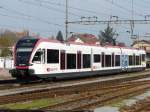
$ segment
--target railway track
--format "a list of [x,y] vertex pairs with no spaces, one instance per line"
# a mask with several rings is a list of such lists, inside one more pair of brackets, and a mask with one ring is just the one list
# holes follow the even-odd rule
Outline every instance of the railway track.
[[134,76],[140,79],[140,77],[147,77],[145,76],[149,75],[150,69],[148,69],[146,70],[141,72],[129,73],[121,73],[121,76],[120,74],[116,75],[112,75],[105,77],[107,76],[96,77],[92,77],[81,79],[69,80],[60,80],[59,82],[57,81],[58,82],[54,81],[56,82],[52,81],[40,81],[42,80],[34,81],[21,81],[13,79],[11,80],[0,80],[0,90],[14,89],[16,88],[31,87],[42,85],[43,85],[47,86],[45,85],[51,86],[52,83],[52,87],[54,85],[60,85],[64,83],[70,83],[85,82],[92,81],[97,80],[97,81],[105,79],[111,80],[112,77],[112,79],[115,78],[126,78],[126,75],[129,76],[133,77],[131,76],[134,75],[136,73],[142,76]]
[[0,96],[10,96],[16,94],[29,94],[33,93],[42,92],[53,90],[55,90],[54,91],[61,88],[61,89],[66,88],[76,87],[80,86],[91,85],[91,84],[96,86],[97,85],[109,85],[122,82],[128,82],[140,79],[142,79],[150,77],[149,72],[150,70],[147,70],[143,72],[136,72],[136,76],[135,73],[130,73],[118,76],[114,75],[114,76],[105,77],[91,78],[75,80],[68,81],[68,80],[56,82],[46,82],[32,83],[20,85],[15,85],[15,87],[8,89],[4,89],[0,90]]
[[150,83],[148,80],[147,82],[143,81],[141,82],[136,82],[128,84],[129,83],[123,84],[107,87],[102,89],[98,89],[94,91],[86,91],[86,92],[81,94],[77,97],[71,100],[69,100],[65,102],[58,104],[52,105],[41,109],[48,110],[46,109],[57,110],[83,110],[95,108],[97,106],[101,106],[105,104],[114,100],[127,97],[132,96],[139,94],[148,89],[150,89]]
[[[84,109],[88,107],[86,106],[90,107],[97,104],[99,102],[103,102],[103,104],[110,100],[119,97],[123,96],[122,97],[135,94],[143,92],[145,90],[150,88],[150,82],[148,81],[129,82],[124,82],[123,80],[123,82],[108,84],[108,82],[105,86],[105,84],[99,84],[87,85],[75,87],[65,88],[50,90],[35,92],[26,94],[26,93],[19,94],[7,96],[1,96],[0,99],[0,104],[14,103],[19,102],[23,102],[31,100],[46,98],[51,98],[59,96],[73,95],[72,94],[76,96],[74,99],[64,102],[61,104],[54,105],[49,107],[45,107],[44,109],[56,109],[60,108],[57,106],[65,107],[66,110],[66,106],[63,106],[67,104],[73,105],[71,106],[67,105],[67,107],[74,107],[70,109],[72,109],[76,110],[76,109]],[[141,86],[140,85],[145,85],[138,89],[136,88]],[[97,100],[100,98],[104,98],[106,99]],[[79,108],[79,105],[77,107],[76,103],[77,104],[81,104]],[[116,93],[117,94],[112,95],[112,93]],[[88,103],[88,105],[87,106],[87,102],[90,102],[92,103]],[[125,90],[128,92],[124,92]],[[92,102],[91,101],[91,99],[93,99]],[[80,103],[84,103],[84,105],[82,104]],[[75,107],[72,106],[76,105]],[[121,91],[122,91],[121,94],[120,91]],[[62,110],[62,108],[59,109]],[[134,88],[134,92],[133,90]],[[117,93],[118,91],[119,93]],[[93,104],[94,103],[96,104]]]
[[[0,105],[5,104],[13,103],[30,101],[38,99],[59,97],[57,96],[65,97],[70,95],[74,95],[75,97],[72,99],[67,99],[69,100],[60,104],[52,105],[48,107],[42,108],[45,109],[62,109],[67,104],[71,104],[72,106],[67,105],[67,107],[70,107],[70,111],[72,108],[73,110],[84,109],[89,107],[92,108],[100,104],[100,105],[104,104],[110,100],[110,101],[116,99],[133,95],[138,94],[148,89],[150,89],[150,82],[148,81],[135,81],[137,80],[149,77],[149,75],[146,71],[146,74],[138,76],[115,79],[109,80],[97,81],[93,81],[89,83],[68,84],[66,86],[64,85],[60,85],[52,87],[44,88],[44,86],[43,85],[42,89],[37,88],[36,90],[28,91],[5,95],[0,96]],[[111,94],[114,93],[116,94]],[[86,103],[89,102],[88,104]],[[80,105],[75,105],[78,104]],[[61,107],[56,107],[59,106]]]

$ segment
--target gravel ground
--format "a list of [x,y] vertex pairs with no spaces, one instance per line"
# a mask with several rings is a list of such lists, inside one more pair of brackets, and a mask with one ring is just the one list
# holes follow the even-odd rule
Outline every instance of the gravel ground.
[[0,68],[0,80],[3,80],[12,79],[11,75],[9,74],[9,70],[3,69]]

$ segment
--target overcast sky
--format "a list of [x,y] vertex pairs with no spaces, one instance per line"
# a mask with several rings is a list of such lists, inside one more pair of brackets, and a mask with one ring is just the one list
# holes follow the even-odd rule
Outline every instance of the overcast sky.
[[[44,37],[48,37],[52,35],[55,36],[60,29],[65,35],[65,0],[0,0],[0,29],[10,29],[14,31],[20,31],[28,29],[33,33],[37,33]],[[86,16],[84,17],[93,16],[97,16],[99,21],[100,20],[109,20],[110,16],[110,15],[119,17],[119,19],[131,19],[132,17],[132,0],[68,0],[69,2],[69,21],[76,21],[80,20],[81,16]],[[104,30],[107,26],[103,24],[89,25],[84,25],[72,24],[70,25],[69,26],[69,32],[82,33],[89,33],[93,34],[98,35],[100,30]],[[146,15],[150,15],[150,1],[148,0],[133,0],[134,4],[134,19],[144,19],[145,14]],[[129,25],[122,24],[120,25],[111,25],[114,29],[119,34],[118,41],[122,41],[129,45],[130,45],[132,41],[131,41],[129,33],[126,32],[131,29]],[[135,25],[134,33],[142,36],[146,34],[146,33],[150,33],[150,24],[146,25],[145,24],[143,25]]]

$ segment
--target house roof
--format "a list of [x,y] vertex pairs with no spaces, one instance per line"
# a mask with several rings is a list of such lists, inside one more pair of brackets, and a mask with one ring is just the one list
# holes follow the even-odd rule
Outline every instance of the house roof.
[[142,40],[138,41],[135,41],[132,45],[132,47],[136,48],[140,48],[145,49],[146,52],[149,53],[150,53],[150,41],[146,40]]
[[89,34],[75,34],[71,36],[68,40],[68,42],[73,42],[77,40],[78,38],[84,42],[84,43],[93,44],[97,44],[95,43],[100,41],[98,39],[95,35]]
[[134,41],[132,45],[133,47],[135,44],[142,43],[150,44],[150,41],[146,40],[141,40],[137,41]]
[[116,44],[118,45],[116,46],[125,47],[126,47],[125,43],[121,42],[120,42]]

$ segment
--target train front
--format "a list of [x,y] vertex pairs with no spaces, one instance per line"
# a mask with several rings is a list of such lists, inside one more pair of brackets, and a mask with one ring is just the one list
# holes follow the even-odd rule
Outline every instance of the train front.
[[29,37],[24,37],[18,41],[14,50],[14,57],[15,69],[11,70],[10,72],[13,78],[14,77],[18,79],[24,79],[30,77],[30,74],[34,74],[34,70],[28,68],[33,65],[29,63],[30,58],[33,50],[38,40],[37,38]]

